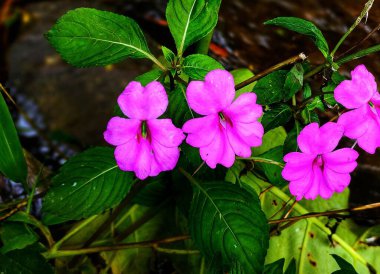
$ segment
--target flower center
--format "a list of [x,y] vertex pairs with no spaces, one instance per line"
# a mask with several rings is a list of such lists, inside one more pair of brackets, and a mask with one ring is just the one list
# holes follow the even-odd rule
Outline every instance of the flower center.
[[227,123],[232,126],[232,124],[230,120],[226,115],[221,112],[218,113],[220,120],[219,118],[221,126],[225,129],[226,129],[226,127]]
[[318,166],[318,167],[322,167],[323,169],[324,163],[322,156],[323,155],[319,155],[315,158],[314,163],[314,164]]
[[141,134],[142,138],[146,138],[147,136],[147,128],[146,121],[142,121],[141,128]]

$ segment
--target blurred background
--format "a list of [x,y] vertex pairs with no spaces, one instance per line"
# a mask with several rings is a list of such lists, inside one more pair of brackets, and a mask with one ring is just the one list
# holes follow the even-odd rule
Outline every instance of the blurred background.
[[[69,10],[79,7],[91,7],[120,13],[131,17],[137,21],[144,31],[152,52],[159,56],[161,43],[174,50],[174,43],[170,35],[165,18],[166,1],[158,0],[0,0],[0,81],[15,99],[19,107],[33,120],[34,126],[25,120],[13,106],[9,104],[20,132],[23,146],[45,164],[54,168],[58,167],[68,157],[90,146],[105,145],[102,134],[113,112],[117,97],[129,81],[150,69],[152,64],[148,61],[130,59],[119,64],[100,68],[75,69],[64,62],[43,36],[51,27],[57,19]],[[255,73],[301,52],[305,53],[314,65],[323,62],[322,58],[311,42],[306,38],[291,32],[263,25],[264,21],[279,16],[294,16],[313,21],[322,31],[332,48],[351,25],[360,13],[366,0],[302,0],[237,0],[231,1],[223,0],[219,20],[210,48],[210,55],[225,65],[227,69],[247,67]],[[360,165],[353,177],[350,202],[354,205],[380,201],[380,152],[372,156],[362,153]],[[341,53],[361,40],[380,24],[380,1],[375,2],[366,22],[362,22],[341,47]],[[340,69],[343,74],[349,77],[349,71],[359,63],[363,63],[380,80],[380,53],[349,63]],[[380,212],[373,212],[358,217],[361,221],[373,223],[380,220]],[[363,48],[380,43],[380,30],[359,47]],[[5,195],[4,184],[0,180],[0,196]]]

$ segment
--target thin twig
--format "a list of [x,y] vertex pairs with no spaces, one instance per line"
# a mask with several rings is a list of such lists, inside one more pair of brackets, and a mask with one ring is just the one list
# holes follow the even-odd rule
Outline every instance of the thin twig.
[[286,219],[287,219],[289,215],[290,215],[293,210],[295,205],[296,205],[298,201],[296,199],[292,204],[288,211],[286,213],[283,218]]
[[362,39],[357,43],[344,52],[335,58],[339,59],[355,49],[361,45],[367,40],[376,32],[379,30],[380,30],[380,22],[367,36]]
[[374,203],[360,206],[351,208],[336,210],[323,212],[311,213],[299,216],[292,217],[279,219],[277,220],[269,220],[268,224],[277,224],[285,222],[296,221],[309,218],[327,216],[334,216],[334,215],[343,217],[347,217],[346,215],[342,215],[338,213],[350,213],[359,211],[372,210],[370,209],[380,208],[380,202],[378,203]]
[[271,67],[240,83],[235,86],[235,90],[238,90],[252,83],[277,70],[285,66],[295,63],[299,61],[303,61],[308,57],[303,53],[301,53],[297,55],[283,61]]
[[151,248],[160,244],[164,244],[176,242],[181,241],[187,240],[191,237],[188,235],[181,235],[162,239],[158,240],[146,241],[131,243],[121,244],[109,246],[103,246],[91,247],[79,249],[74,249],[72,250],[68,249],[60,250],[52,252],[50,251],[43,253],[43,256],[48,259],[68,256],[72,256],[88,254],[103,252],[110,251],[114,251],[135,248]]

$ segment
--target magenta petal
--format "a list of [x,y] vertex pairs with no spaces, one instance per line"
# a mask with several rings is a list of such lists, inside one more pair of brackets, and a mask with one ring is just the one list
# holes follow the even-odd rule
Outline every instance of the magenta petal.
[[306,163],[310,163],[310,166],[312,162],[317,156],[317,154],[308,154],[297,152],[290,152],[284,156],[284,161],[288,163],[288,162],[294,164],[301,165]]
[[300,163],[295,164],[291,163],[287,163],[283,169],[282,171],[282,175],[284,179],[289,181],[301,179],[303,177],[307,176],[309,172],[312,172],[312,160],[308,162],[308,161]]
[[296,196],[296,200],[300,200],[304,197],[305,193],[310,187],[313,181],[313,172],[309,172],[306,176],[299,178],[301,179],[291,181],[289,185],[289,190],[292,195]]
[[321,150],[320,153],[325,153],[333,151],[336,147],[343,136],[344,131],[344,127],[335,123],[331,122],[327,122],[322,126],[320,128],[320,141],[319,145]]
[[150,144],[148,140],[143,138],[142,137],[139,144],[139,148],[137,156],[135,159],[135,170],[134,170],[136,175],[139,179],[143,180],[147,178],[151,172],[151,165],[153,158],[152,149]]
[[334,190],[336,192],[341,192],[349,185],[351,178],[350,174],[346,173],[338,173],[328,168],[325,168],[323,173],[324,177],[330,188]]
[[107,129],[104,133],[104,138],[109,144],[117,146],[126,143],[131,139],[136,137],[139,132],[141,123],[139,120],[121,118],[119,117],[114,117],[107,123]]
[[169,147],[171,148],[162,145],[158,142],[157,141],[153,141],[152,143],[152,147],[154,155],[154,158],[157,163],[161,168],[162,171],[173,170],[176,165],[178,161],[180,153],[180,152],[178,147]]
[[207,115],[219,112],[225,108],[230,105],[235,95],[234,82],[232,75],[228,72],[224,70],[213,70],[206,75],[204,82],[200,81],[193,81],[188,85],[186,93],[187,100],[191,108],[196,112],[202,115]]
[[262,138],[264,134],[264,129],[261,123],[257,122],[247,123],[246,125],[245,123],[233,122],[233,127],[235,131],[245,143],[252,147],[256,147],[261,145],[262,143]]
[[252,150],[251,152],[251,147],[244,141],[234,127],[232,127],[227,124],[227,135],[228,141],[236,155],[246,158],[251,156]]
[[324,166],[338,173],[349,173],[353,171],[356,167],[357,165],[356,160],[359,156],[358,152],[353,149],[349,148],[344,148],[337,150],[323,155]]
[[134,119],[143,120],[148,120],[157,118],[162,115],[165,111],[167,107],[168,103],[168,98],[165,90],[162,84],[156,81],[149,83],[146,87],[142,87],[140,83],[134,81],[129,83],[123,92],[118,99],[118,103],[120,107],[124,114],[130,118]]
[[329,152],[333,150],[338,144],[342,136],[343,136],[344,128],[336,123],[328,122],[321,127],[316,123],[312,123],[306,126],[300,133],[297,139],[297,141],[301,151],[306,153],[313,154],[319,154]]
[[120,169],[124,171],[134,171],[135,167],[135,160],[136,160],[139,149],[138,144],[139,146],[137,139],[132,138],[129,142],[122,145],[117,146],[114,153],[116,161]]
[[323,177],[321,168],[315,165],[313,165],[312,178],[312,180],[309,186],[310,187],[306,189],[305,192],[304,198],[307,199],[313,200],[317,198],[317,197],[320,193],[320,184],[324,183],[324,177]]
[[229,143],[228,142],[225,130],[219,130],[210,144],[206,146],[200,148],[200,153],[201,157],[206,163],[210,168],[215,168],[218,163],[223,165],[228,168],[233,165],[235,159],[235,155]]
[[232,104],[223,111],[231,120],[240,122],[241,123],[251,123],[256,121],[263,114],[262,106],[256,104],[256,100],[257,96],[253,93],[244,93],[237,98]]
[[377,89],[376,81],[373,75],[366,69],[364,65],[359,65],[351,72],[352,80],[346,80],[340,83],[336,88],[334,92],[334,96],[336,101],[340,103],[347,108],[351,109],[358,108],[368,103],[373,96]]
[[185,137],[181,129],[175,127],[171,120],[172,119],[154,119],[147,122],[149,132],[152,138],[158,142],[162,145],[166,147],[177,147],[181,144]]
[[368,117],[368,128],[366,132],[362,136],[357,139],[359,147],[360,147],[367,152],[371,154],[375,153],[377,148],[380,147],[380,123],[372,117]]
[[342,126],[344,127],[344,135],[352,139],[356,139],[360,137],[367,132],[369,124],[368,123],[369,121],[368,116],[368,110],[369,106],[365,105],[357,109],[349,111],[345,113],[340,116],[337,123]]
[[188,134],[186,141],[188,144],[194,147],[201,147],[209,145],[214,138],[217,133],[219,129],[219,117],[217,114],[214,114],[199,118],[192,119],[186,122],[183,126],[183,131]]

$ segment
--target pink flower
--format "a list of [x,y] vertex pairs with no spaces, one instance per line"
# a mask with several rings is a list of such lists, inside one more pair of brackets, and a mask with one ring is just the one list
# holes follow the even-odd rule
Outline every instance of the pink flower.
[[357,139],[358,145],[364,150],[369,153],[374,154],[377,147],[380,147],[380,94],[379,94],[374,76],[368,71],[364,65],[359,65],[351,72],[352,80],[345,80],[336,87],[334,94],[336,101],[340,103],[348,109],[354,109],[341,115],[338,121],[338,124],[342,125],[345,130],[344,135],[352,139]]
[[244,93],[234,100],[235,92],[233,76],[227,71],[218,69],[212,71],[207,74],[204,81],[194,81],[189,84],[186,92],[188,104],[193,110],[204,117],[192,119],[186,122],[183,127],[183,131],[188,133],[187,143],[194,147],[200,148],[200,153],[201,157],[211,168],[215,168],[218,163],[226,167],[231,167],[235,159],[235,154],[242,157],[249,157],[251,154],[251,147],[261,145],[264,131],[262,126],[257,120],[262,114],[262,107],[256,103],[256,95],[253,93]]
[[159,82],[154,81],[144,87],[138,82],[130,82],[118,99],[118,103],[122,111],[129,119],[118,117],[114,117],[110,120],[104,133],[105,140],[112,145],[116,146],[115,153],[116,161],[121,170],[128,171],[134,171],[136,175],[139,179],[144,179],[150,176],[156,176],[162,171],[170,170],[174,168],[179,158],[179,146],[185,137],[181,130],[175,127],[170,119],[156,119],[164,113],[168,105],[168,98],[164,88]]
[[334,192],[341,192],[349,185],[351,178],[349,173],[353,171],[357,165],[356,161],[358,154],[354,149],[348,148],[344,148],[333,151],[335,149],[343,135],[344,129],[338,124],[329,122],[321,127],[316,123],[312,123],[305,127],[300,133],[297,140],[299,147],[302,152],[292,152],[285,155],[284,160],[286,163],[281,175],[290,182],[289,189],[292,195],[295,195],[297,200],[304,198],[309,199],[314,199],[319,195],[325,199],[330,198]]

